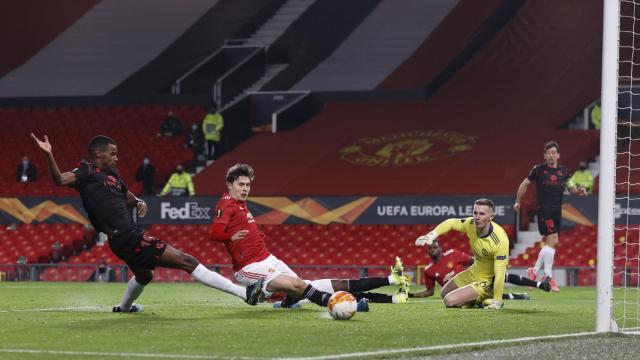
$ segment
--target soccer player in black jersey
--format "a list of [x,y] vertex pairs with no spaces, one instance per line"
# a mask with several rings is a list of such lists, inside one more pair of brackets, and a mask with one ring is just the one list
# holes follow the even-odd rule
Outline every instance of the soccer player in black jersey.
[[80,166],[68,172],[61,173],[55,161],[47,135],[41,140],[31,133],[32,137],[40,149],[46,154],[50,173],[56,185],[73,187],[79,192],[85,209],[94,228],[108,235],[110,249],[128,265],[134,275],[129,281],[121,302],[113,308],[113,312],[138,312],[142,310],[142,306],[133,303],[153,277],[152,270],[157,266],[184,270],[196,280],[207,286],[216,288],[244,299],[249,305],[256,305],[261,294],[262,281],[246,288],[239,286],[222,276],[206,268],[193,257],[178,250],[163,241],[148,234],[134,223],[131,208],[136,207],[139,216],[144,217],[147,211],[147,204],[130,192],[117,171],[117,145],[110,137],[100,135],[93,138],[88,145],[88,161],[81,162]]
[[536,181],[537,198],[536,211],[539,231],[546,244],[540,252],[534,268],[528,270],[529,279],[535,280],[539,271],[544,266],[545,276],[550,277],[552,291],[558,292],[559,288],[552,277],[552,271],[554,256],[559,240],[559,234],[561,223],[561,215],[563,196],[566,187],[572,195],[587,195],[585,188],[578,188],[571,179],[571,175],[566,166],[557,164],[560,157],[560,151],[558,143],[554,141],[548,141],[544,147],[544,163],[534,166],[529,174],[518,187],[514,210],[519,212],[522,198],[525,194],[528,187],[532,181]]

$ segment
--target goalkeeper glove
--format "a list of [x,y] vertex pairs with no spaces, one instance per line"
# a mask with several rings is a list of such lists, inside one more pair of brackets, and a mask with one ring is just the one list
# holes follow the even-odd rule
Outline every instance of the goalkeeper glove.
[[433,242],[438,236],[438,235],[435,231],[431,231],[425,235],[421,236],[416,239],[415,244],[417,246],[431,245]]
[[485,309],[492,310],[496,310],[501,309],[504,305],[504,303],[496,300],[494,299],[488,299],[483,302],[484,308]]

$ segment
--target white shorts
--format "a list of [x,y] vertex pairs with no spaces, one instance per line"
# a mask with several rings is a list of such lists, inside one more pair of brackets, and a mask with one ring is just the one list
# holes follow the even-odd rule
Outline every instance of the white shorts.
[[298,278],[298,275],[294,272],[283,262],[273,255],[269,255],[265,260],[247,265],[234,274],[235,279],[240,283],[246,286],[248,286],[256,282],[261,278],[265,279],[262,291],[268,295],[266,289],[268,283],[279,275],[285,275]]

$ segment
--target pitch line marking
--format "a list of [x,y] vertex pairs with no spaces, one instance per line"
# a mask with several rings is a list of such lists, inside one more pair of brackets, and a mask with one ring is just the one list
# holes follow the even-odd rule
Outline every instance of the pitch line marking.
[[422,347],[394,349],[349,353],[343,354],[327,355],[312,357],[300,357],[280,358],[280,360],[311,360],[338,359],[362,357],[411,353],[411,352],[428,351],[444,350],[487,345],[506,344],[525,342],[539,340],[555,339],[586,336],[598,334],[595,332],[582,332],[580,333],[575,333],[551,335],[532,337],[525,337],[512,339],[494,340],[466,343],[438,345]]
[[174,354],[140,353],[119,353],[97,352],[68,351],[56,350],[46,350],[24,349],[0,349],[0,353],[12,353],[35,354],[62,355],[77,356],[117,357],[128,357],[151,358],[184,359],[197,359],[214,360],[233,359],[254,360],[257,358],[229,357],[202,355]]
[[[530,341],[578,337],[596,335],[596,332],[583,332],[579,333],[560,334],[532,337],[526,337],[510,339],[485,341],[466,343],[440,345],[421,347],[393,349],[329,355],[325,355],[313,357],[302,357],[276,358],[282,360],[313,360],[334,359],[355,358],[359,357],[401,354],[422,351],[430,351],[454,349],[469,347],[526,342]],[[125,353],[91,352],[52,350],[18,349],[0,349],[0,353],[21,353],[40,354],[59,355],[82,356],[117,357],[161,358],[172,359],[194,359],[217,360],[232,359],[255,360],[261,359],[265,360],[270,358],[236,357],[238,356],[229,357],[209,355],[169,354],[147,353]]]
[[26,312],[37,312],[58,311],[66,311],[89,310],[100,310],[104,307],[94,306],[84,306],[76,307],[72,306],[70,307],[46,308],[24,309],[0,309],[0,313]]

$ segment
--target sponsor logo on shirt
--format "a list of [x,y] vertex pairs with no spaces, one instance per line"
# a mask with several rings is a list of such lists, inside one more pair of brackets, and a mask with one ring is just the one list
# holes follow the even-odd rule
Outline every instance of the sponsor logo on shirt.
[[111,175],[107,175],[106,180],[105,178],[104,185],[107,187],[113,187],[119,190],[121,190],[121,185],[119,181],[113,176]]

